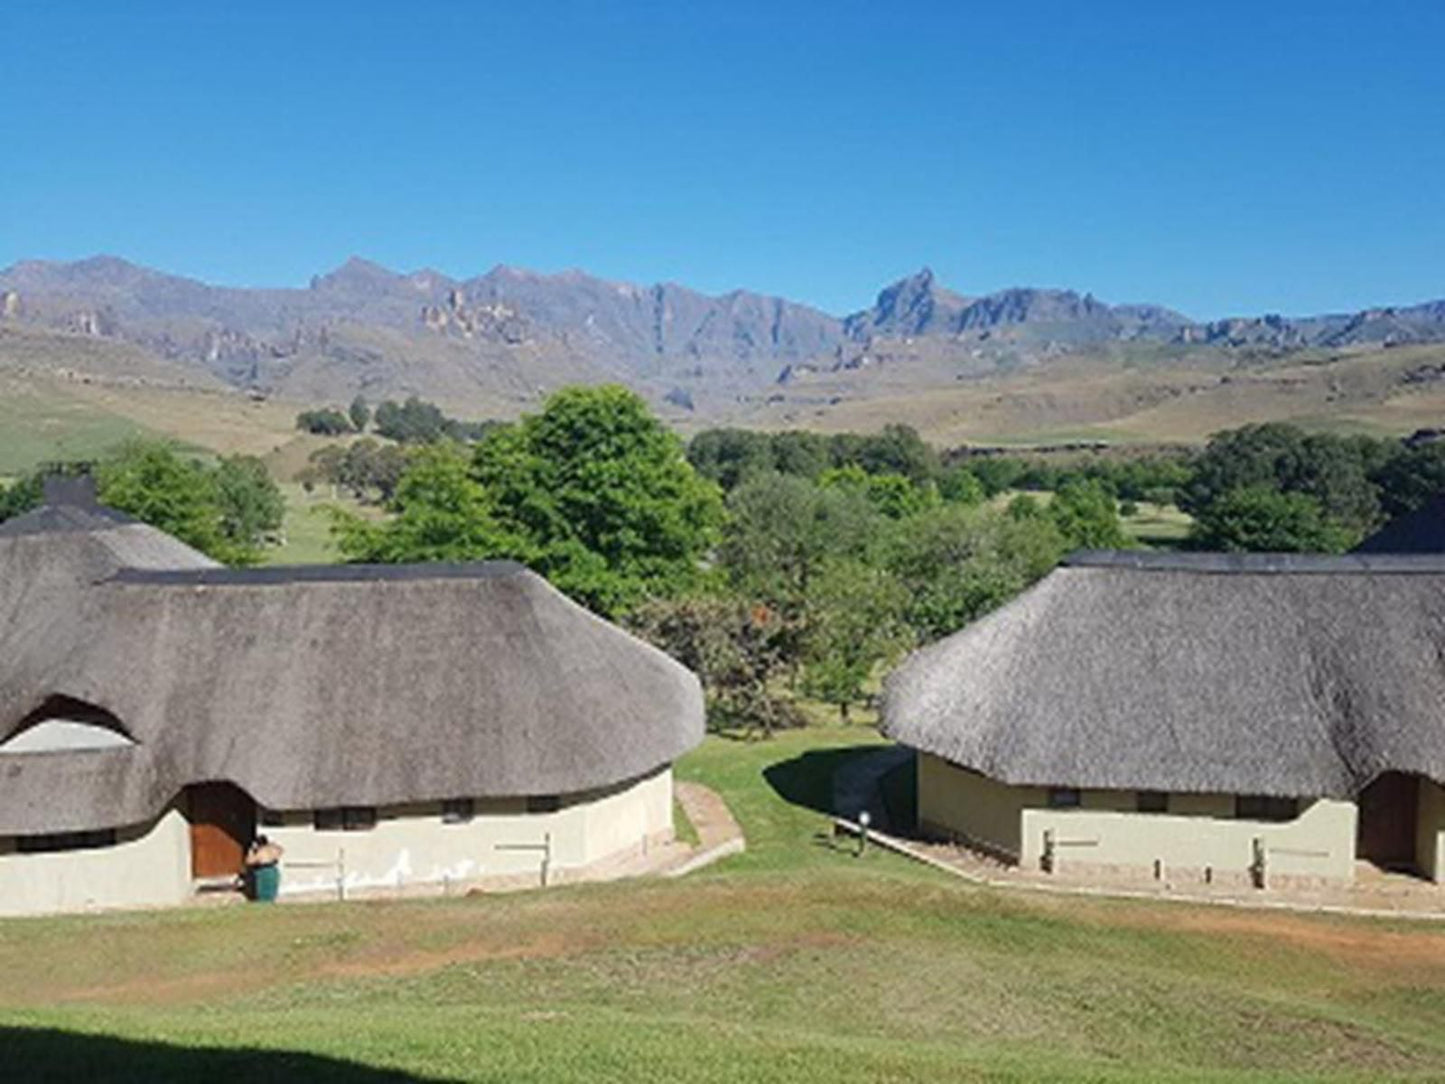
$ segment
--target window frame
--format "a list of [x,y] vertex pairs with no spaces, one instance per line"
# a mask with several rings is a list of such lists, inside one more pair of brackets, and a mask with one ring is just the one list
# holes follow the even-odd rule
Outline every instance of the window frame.
[[371,830],[375,828],[379,819],[376,807],[366,806],[341,806],[313,810],[313,828],[317,831],[341,831],[350,832]]
[[1167,791],[1136,791],[1135,798],[1135,812],[1150,814],[1165,814],[1169,812],[1170,796]]
[[456,825],[469,823],[476,818],[476,804],[475,799],[469,797],[443,800],[441,816],[442,823],[448,825]]
[[1291,821],[1299,817],[1299,798],[1268,795],[1234,795],[1234,819],[1276,823],[1281,823]]

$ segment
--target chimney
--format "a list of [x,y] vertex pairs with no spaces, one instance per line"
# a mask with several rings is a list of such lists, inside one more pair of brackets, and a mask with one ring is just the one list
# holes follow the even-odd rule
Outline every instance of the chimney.
[[43,504],[50,506],[66,506],[84,508],[93,508],[97,506],[96,488],[94,478],[89,475],[76,475],[50,474],[45,477],[43,484]]

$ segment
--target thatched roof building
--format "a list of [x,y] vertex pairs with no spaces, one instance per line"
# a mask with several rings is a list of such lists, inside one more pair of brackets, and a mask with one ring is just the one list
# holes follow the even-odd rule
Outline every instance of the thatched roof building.
[[663,767],[701,740],[703,703],[697,678],[667,656],[572,602],[516,563],[227,571],[163,534],[93,506],[50,506],[0,526],[0,742],[58,700],[100,713],[131,742],[125,747],[8,758],[0,801],[0,836],[79,831],[141,822],[155,816],[187,785],[220,779],[239,785],[264,807],[280,809],[391,805],[456,797],[566,794],[611,786]]
[[1004,783],[1170,792],[1351,797],[1384,771],[1410,772],[1445,781],[1445,557],[1317,557],[1080,553],[1012,603],[910,658],[889,680],[884,711],[884,732],[901,742]]

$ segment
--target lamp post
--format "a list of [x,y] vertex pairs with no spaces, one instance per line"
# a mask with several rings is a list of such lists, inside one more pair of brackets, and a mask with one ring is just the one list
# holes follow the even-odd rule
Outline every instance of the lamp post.
[[866,849],[869,826],[871,822],[871,815],[866,809],[860,812],[858,820],[860,828],[859,839],[859,848],[856,856],[861,856]]

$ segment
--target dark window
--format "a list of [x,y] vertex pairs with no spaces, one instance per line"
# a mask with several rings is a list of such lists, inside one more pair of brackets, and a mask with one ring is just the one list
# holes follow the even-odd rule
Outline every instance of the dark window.
[[22,853],[42,853],[108,847],[116,844],[117,837],[115,829],[98,830],[30,836],[21,836],[16,839],[17,849]]
[[557,812],[561,807],[560,797],[555,795],[547,795],[543,796],[528,796],[526,800],[526,812],[531,813],[548,813]]
[[374,828],[377,822],[377,814],[374,807],[342,807],[314,811],[314,827],[318,830],[335,830],[354,831]]
[[257,813],[258,821],[261,826],[272,827],[279,827],[284,826],[284,815],[279,811],[258,807]]
[[1152,791],[1139,791],[1136,796],[1136,811],[1146,813],[1168,813],[1168,794],[1164,792]]
[[459,824],[471,821],[475,815],[475,807],[474,800],[470,798],[446,800],[442,805],[442,819],[444,824]]
[[1081,803],[1081,795],[1079,789],[1069,788],[1054,788],[1049,791],[1048,798],[1048,804],[1050,808],[1078,808]]
[[1294,798],[1252,795],[1240,795],[1235,798],[1235,815],[1239,819],[1270,821],[1286,821],[1294,819],[1298,813],[1298,800]]

